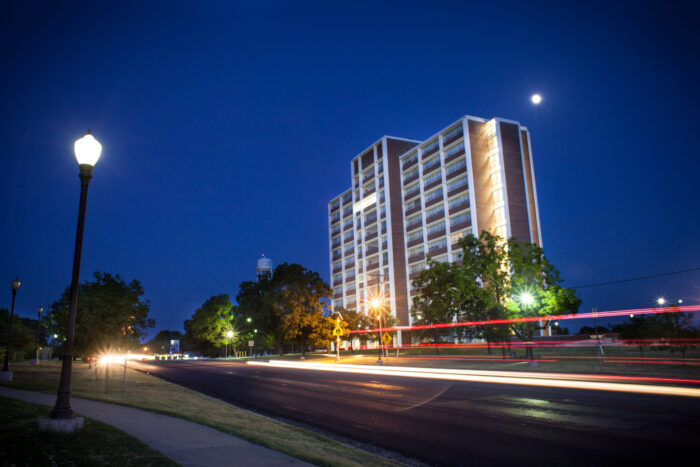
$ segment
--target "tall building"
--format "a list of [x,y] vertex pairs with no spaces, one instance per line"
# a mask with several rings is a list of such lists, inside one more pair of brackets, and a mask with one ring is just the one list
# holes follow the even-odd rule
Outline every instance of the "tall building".
[[489,120],[466,116],[422,141],[385,136],[351,160],[352,187],[330,201],[328,205],[331,271],[334,306],[369,311],[369,297],[382,292],[386,303],[401,325],[411,325],[410,298],[417,293],[409,284],[426,266],[426,254],[439,261],[456,261],[460,251],[456,243],[465,234],[487,230],[500,236],[542,244],[529,131],[517,122],[498,118]]

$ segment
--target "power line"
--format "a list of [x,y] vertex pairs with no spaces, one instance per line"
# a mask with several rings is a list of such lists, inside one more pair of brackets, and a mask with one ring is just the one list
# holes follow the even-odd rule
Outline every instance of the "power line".
[[613,281],[597,283],[589,284],[578,286],[570,287],[576,289],[598,286],[610,285],[615,284],[647,279],[653,278],[673,275],[690,272],[696,271],[700,270],[700,267],[670,272],[638,277]]

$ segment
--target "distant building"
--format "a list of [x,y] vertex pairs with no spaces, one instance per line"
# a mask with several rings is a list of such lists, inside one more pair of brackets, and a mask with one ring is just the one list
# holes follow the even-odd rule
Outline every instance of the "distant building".
[[257,272],[257,276],[260,277],[266,275],[271,276],[273,271],[273,262],[270,258],[266,258],[263,254],[257,261],[257,266],[256,270]]
[[411,325],[411,297],[418,293],[410,283],[426,266],[426,254],[438,261],[458,261],[460,250],[457,243],[462,236],[486,230],[505,238],[513,237],[542,246],[538,207],[529,131],[515,121],[496,118],[490,120],[465,116],[423,141],[385,136],[353,158],[350,164],[352,184],[350,188],[331,200],[328,206],[330,266],[334,306],[369,311],[369,298],[381,291],[392,315],[398,318],[401,325]]

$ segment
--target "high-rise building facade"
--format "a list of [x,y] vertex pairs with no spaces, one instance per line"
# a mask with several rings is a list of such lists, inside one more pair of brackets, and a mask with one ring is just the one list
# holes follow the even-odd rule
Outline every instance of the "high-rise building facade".
[[487,230],[502,237],[542,244],[529,131],[517,122],[498,118],[489,120],[466,116],[421,142],[385,136],[351,161],[352,188],[332,200],[328,206],[329,221],[331,277],[334,305],[369,311],[368,297],[380,291],[384,294],[384,302],[401,325],[410,325],[410,298],[419,291],[411,290],[411,281],[426,267],[426,254],[439,261],[456,261],[460,251],[456,243],[465,234]]

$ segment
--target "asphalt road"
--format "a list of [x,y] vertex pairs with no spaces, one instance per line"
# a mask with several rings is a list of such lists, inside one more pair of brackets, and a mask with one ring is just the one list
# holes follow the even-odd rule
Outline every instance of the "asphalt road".
[[401,377],[335,373],[318,371],[259,367],[230,362],[194,361],[140,363],[141,368],[165,379],[232,403],[314,426],[350,438],[389,449],[431,464],[446,465],[647,465],[679,462],[694,464],[700,444],[700,400],[695,398],[643,395],[597,391],[469,382],[455,382]]

